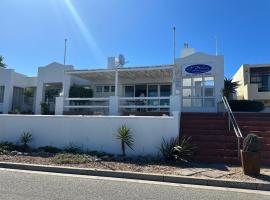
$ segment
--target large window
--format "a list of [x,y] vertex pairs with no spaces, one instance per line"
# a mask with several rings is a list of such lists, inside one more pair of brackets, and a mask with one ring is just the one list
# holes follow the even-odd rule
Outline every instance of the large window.
[[4,96],[5,86],[0,86],[0,103],[3,103],[4,99]]
[[205,76],[207,77],[195,77],[183,78],[183,91],[182,89],[183,95],[183,107],[189,108],[193,107],[194,108],[206,108],[215,107],[215,88],[214,90],[215,85],[214,81],[214,77],[210,76]]
[[250,71],[250,83],[254,84],[258,84],[258,92],[266,92],[270,91],[270,67],[261,67],[257,68],[251,68]]

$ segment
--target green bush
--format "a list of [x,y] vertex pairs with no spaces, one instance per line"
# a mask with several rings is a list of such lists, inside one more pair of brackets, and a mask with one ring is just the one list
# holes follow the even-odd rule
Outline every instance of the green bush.
[[88,163],[90,160],[88,156],[86,155],[77,154],[61,153],[62,154],[58,154],[51,158],[51,160],[53,163],[60,164],[79,164]]
[[22,145],[22,149],[24,152],[29,150],[29,144],[33,141],[33,137],[31,133],[27,132],[24,132],[21,136],[20,141]]
[[70,143],[64,148],[64,152],[72,154],[77,154],[82,152],[80,148],[73,143],[72,142]]
[[44,115],[49,115],[50,114],[49,109],[49,105],[47,103],[43,102],[40,104],[41,108],[41,114]]
[[92,98],[93,96],[93,90],[91,88],[87,88],[83,86],[74,85],[70,87],[69,93],[69,97],[72,98]]
[[126,146],[133,150],[135,149],[133,149],[134,141],[133,136],[131,131],[127,126],[123,125],[118,129],[118,130],[116,139],[120,140],[121,144],[122,155],[125,157],[126,155]]
[[62,150],[56,147],[52,146],[42,146],[44,147],[39,147],[38,150],[41,151],[49,153],[58,153],[62,151]]
[[230,100],[229,103],[232,110],[233,111],[251,112],[258,112],[263,110],[264,109],[264,105],[263,103],[259,101],[249,100]]
[[17,145],[16,145],[11,142],[3,141],[5,142],[0,142],[0,151],[13,151],[18,149]]
[[243,143],[243,151],[248,152],[258,152],[259,150],[259,140],[257,135],[255,134],[248,134],[244,140]]
[[195,146],[195,145],[191,143],[191,138],[189,137],[182,137],[179,141],[179,138],[171,138],[171,139],[167,141],[163,138],[162,137],[162,142],[160,147],[160,151],[165,160],[174,161],[189,161],[192,156],[196,147]]

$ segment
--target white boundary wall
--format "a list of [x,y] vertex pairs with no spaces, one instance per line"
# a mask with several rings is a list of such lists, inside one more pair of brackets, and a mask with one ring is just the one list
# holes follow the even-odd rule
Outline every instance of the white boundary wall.
[[63,148],[71,142],[85,150],[92,150],[103,151],[111,153],[121,154],[120,143],[116,138],[117,130],[121,125],[127,125],[132,131],[135,140],[134,147],[134,151],[128,149],[126,154],[133,155],[156,155],[157,153],[163,137],[167,139],[178,136],[179,132],[179,118],[180,116],[178,112],[174,112],[174,117],[163,116],[162,117],[134,116],[45,116],[37,115],[33,116],[21,115],[0,115],[0,141],[9,141],[17,143],[19,142],[20,135],[24,132],[29,132],[33,135],[34,140],[31,144],[32,147],[51,145]]

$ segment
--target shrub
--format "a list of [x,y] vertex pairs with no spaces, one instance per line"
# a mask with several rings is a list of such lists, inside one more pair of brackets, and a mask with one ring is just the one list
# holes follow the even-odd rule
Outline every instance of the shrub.
[[47,103],[43,102],[40,104],[41,108],[41,113],[42,115],[46,115],[50,114],[49,109],[49,105]]
[[179,141],[179,138],[171,138],[171,139],[167,141],[163,138],[162,137],[162,142],[160,147],[160,151],[162,155],[166,160],[175,161],[179,160],[180,161],[187,161],[190,159],[194,152],[195,148],[194,144],[191,143],[191,138],[189,137],[182,137]]
[[49,153],[58,153],[62,151],[62,150],[56,147],[52,146],[42,146],[44,147],[39,147],[38,150],[41,151]]
[[33,137],[31,133],[27,132],[24,132],[21,136],[20,141],[22,145],[22,149],[23,151],[27,151],[29,148],[29,142],[30,144],[33,140]]
[[4,141],[5,142],[1,142],[0,145],[0,151],[13,151],[18,149],[18,147],[14,144],[10,142]]
[[72,154],[77,154],[81,152],[81,149],[73,143],[72,142],[70,143],[64,148],[64,152]]
[[176,147],[178,144],[178,138],[171,138],[167,141],[163,138],[162,137],[162,142],[160,146],[160,152],[165,159],[166,160],[175,160],[174,147]]
[[133,148],[134,140],[132,134],[130,130],[127,126],[123,125],[118,129],[118,133],[116,138],[121,141],[121,145],[122,155],[125,156],[126,154],[126,147],[127,145],[130,149],[134,150]]
[[230,100],[229,103],[232,110],[232,111],[236,111],[251,112],[258,112],[263,110],[264,109],[264,105],[263,103],[259,101],[249,100]]
[[52,162],[58,164],[81,164],[86,163],[90,161],[88,156],[86,155],[77,154],[61,153],[56,155],[52,158],[51,159]]
[[243,151],[248,152],[258,152],[259,150],[259,140],[257,135],[255,134],[248,134],[244,140],[243,143]]
[[93,96],[93,90],[91,88],[87,88],[83,86],[73,85],[70,88],[69,93],[69,97],[72,98],[92,98]]

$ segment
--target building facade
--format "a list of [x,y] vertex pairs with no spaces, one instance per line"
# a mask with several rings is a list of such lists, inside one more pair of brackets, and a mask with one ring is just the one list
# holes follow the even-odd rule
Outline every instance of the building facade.
[[[9,69],[0,69],[0,113],[14,112],[16,110],[29,113],[41,114],[42,110],[42,103],[47,105],[50,113],[63,114],[89,114],[112,115],[135,115],[139,113],[151,115],[160,114],[168,114],[174,111],[187,112],[217,112],[217,104],[221,99],[221,92],[223,87],[224,71],[224,61],[223,56],[216,56],[198,52],[191,48],[185,47],[182,51],[180,57],[176,59],[174,64],[149,66],[131,67],[125,67],[120,65],[115,57],[108,58],[108,64],[107,68],[86,70],[75,70],[73,66],[56,63],[52,63],[43,67],[39,67],[37,77],[29,77],[17,73],[13,70]],[[69,92],[72,86],[78,86],[90,89],[94,92],[92,98],[70,97]]]
[[240,85],[237,89],[236,99],[255,100],[262,101],[266,107],[270,107],[270,64],[256,64],[248,65],[250,64],[245,64],[241,66],[233,77],[233,81],[238,81]]

